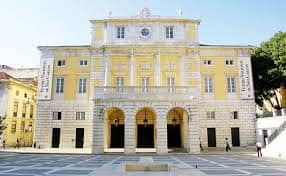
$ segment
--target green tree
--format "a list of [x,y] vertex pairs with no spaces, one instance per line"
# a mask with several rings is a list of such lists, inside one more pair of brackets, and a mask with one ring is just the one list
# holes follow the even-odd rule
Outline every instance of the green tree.
[[[286,80],[286,32],[278,32],[269,40],[263,43],[258,47],[253,50],[251,58],[252,60],[253,73],[255,92],[255,99],[257,104],[263,107],[263,100],[267,101],[271,104],[274,109],[280,109],[284,107],[278,100],[277,91],[275,91],[279,88],[284,87]],[[270,99],[277,101],[274,105]]]
[[0,116],[0,136],[1,136],[3,132],[6,128],[7,126],[5,122],[5,120],[6,116],[2,116],[4,117]]

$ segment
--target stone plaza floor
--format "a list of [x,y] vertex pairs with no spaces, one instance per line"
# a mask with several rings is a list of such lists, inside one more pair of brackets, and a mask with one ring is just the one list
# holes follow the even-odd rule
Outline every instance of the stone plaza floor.
[[[97,176],[116,176],[125,175],[129,176],[138,175],[148,175],[157,176],[170,175],[174,176],[187,175],[224,175],[222,176],[234,175],[238,176],[242,175],[261,176],[275,175],[286,176],[286,161],[267,158],[259,158],[252,156],[241,154],[204,154],[196,155],[182,154],[160,155],[86,155],[46,154],[26,154],[14,153],[0,152],[0,176],[52,176],[68,176],[66,175],[75,176],[80,175]],[[154,163],[168,163],[170,167],[170,172],[124,172],[124,163],[138,163],[143,158],[147,158]]]

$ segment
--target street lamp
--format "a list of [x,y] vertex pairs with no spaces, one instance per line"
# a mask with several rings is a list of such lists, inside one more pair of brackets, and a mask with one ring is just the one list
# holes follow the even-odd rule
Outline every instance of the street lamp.
[[115,127],[118,127],[119,123],[119,118],[117,116],[114,121],[115,125]]
[[177,120],[175,116],[172,118],[172,123],[174,127],[176,126],[177,122]]
[[143,121],[144,127],[147,127],[148,123],[147,116],[146,108],[145,110],[145,116],[144,114],[145,117]]

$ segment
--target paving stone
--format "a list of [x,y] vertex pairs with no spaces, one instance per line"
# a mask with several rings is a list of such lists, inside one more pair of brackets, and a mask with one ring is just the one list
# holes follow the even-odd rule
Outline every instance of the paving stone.
[[224,169],[218,170],[212,169],[214,170],[200,170],[203,172],[209,175],[225,175],[229,174],[233,175],[236,174],[234,175],[241,174],[245,174],[239,171],[230,169]]
[[11,171],[6,172],[8,173],[12,173],[27,174],[41,174],[52,170],[48,169],[39,169],[33,168],[31,169],[19,169]]
[[64,169],[66,170],[58,170],[51,173],[49,174],[60,174],[75,175],[86,175],[92,172],[94,170],[70,170]]

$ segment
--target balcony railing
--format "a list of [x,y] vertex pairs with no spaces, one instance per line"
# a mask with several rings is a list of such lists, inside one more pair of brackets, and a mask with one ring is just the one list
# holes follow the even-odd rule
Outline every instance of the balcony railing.
[[155,99],[163,100],[178,99],[189,100],[196,96],[198,92],[195,88],[185,87],[182,86],[178,87],[168,87],[164,86],[150,87],[125,86],[123,87],[113,87],[107,86],[105,87],[95,87],[94,94],[94,99],[143,99]]

